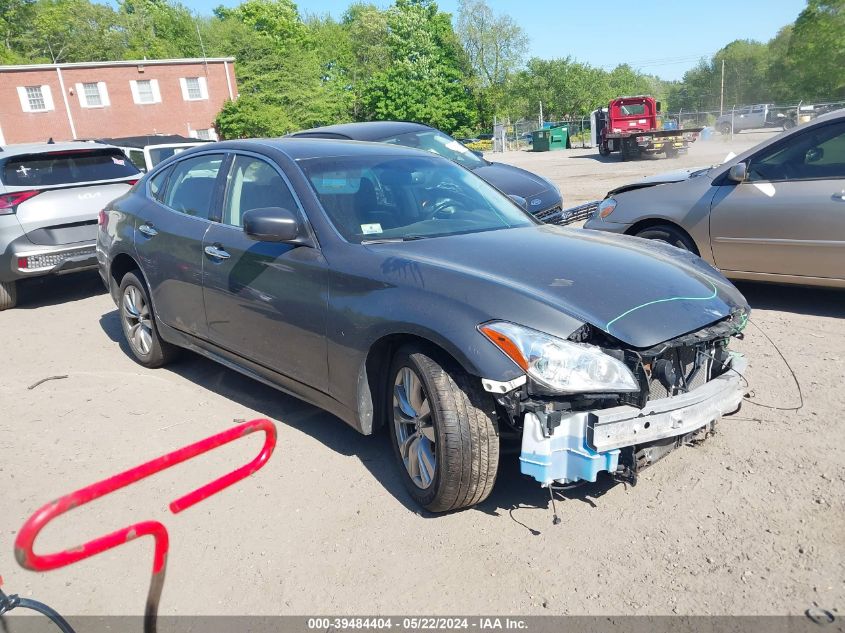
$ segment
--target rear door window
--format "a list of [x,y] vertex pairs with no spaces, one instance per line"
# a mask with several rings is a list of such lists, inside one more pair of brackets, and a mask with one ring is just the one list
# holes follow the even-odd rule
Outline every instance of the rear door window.
[[169,174],[172,170],[172,166],[160,171],[149,180],[149,192],[152,197],[159,202],[164,202],[165,187]]
[[117,179],[139,176],[140,172],[130,160],[118,149],[81,149],[14,156],[5,161],[0,172],[2,183],[9,187],[38,187],[75,184]]
[[188,215],[204,219],[209,219],[215,197],[217,176],[219,172],[224,158],[224,154],[210,154],[190,158],[177,163],[172,167],[163,201],[165,205],[174,210]]

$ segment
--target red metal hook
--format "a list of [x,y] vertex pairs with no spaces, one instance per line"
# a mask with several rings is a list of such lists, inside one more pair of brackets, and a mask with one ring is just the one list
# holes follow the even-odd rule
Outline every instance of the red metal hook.
[[265,441],[260,453],[248,463],[181,497],[170,503],[169,508],[175,515],[256,472],[263,467],[272,454],[276,443],[276,429],[274,423],[266,419],[257,419],[237,426],[66,495],[44,506],[29,518],[20,530],[15,542],[15,556],[20,566],[35,571],[48,571],[66,566],[129,542],[141,536],[152,536],[155,543],[152,576],[145,611],[144,630],[150,633],[155,632],[158,606],[164,580],[169,540],[165,526],[157,521],[142,521],[89,541],[81,545],[58,553],[39,555],[33,551],[34,541],[41,530],[52,520],[69,511],[159,472],[257,431],[265,431]]

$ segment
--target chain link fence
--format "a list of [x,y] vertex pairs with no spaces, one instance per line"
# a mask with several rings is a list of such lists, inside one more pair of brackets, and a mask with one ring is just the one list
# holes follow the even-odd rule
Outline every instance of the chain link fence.
[[[723,134],[732,134],[748,129],[789,129],[795,125],[808,121],[822,114],[845,107],[845,100],[810,104],[802,102],[788,105],[759,104],[746,106],[735,105],[722,111],[716,110],[688,111],[682,110],[666,112],[660,115],[664,126],[671,126],[682,129],[711,127]],[[538,118],[501,123],[497,151],[508,151],[531,150],[533,133],[541,127]],[[572,148],[592,148],[591,133],[591,117],[586,115],[581,117],[549,122],[547,124],[567,126],[569,131],[569,143]]]

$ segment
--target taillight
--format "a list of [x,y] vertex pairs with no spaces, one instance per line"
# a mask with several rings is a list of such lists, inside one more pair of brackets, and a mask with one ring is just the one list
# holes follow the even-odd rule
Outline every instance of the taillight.
[[0,215],[10,215],[16,213],[17,207],[25,201],[39,194],[41,191],[31,190],[26,190],[0,195]]
[[140,179],[131,179],[126,181],[130,186],[134,186],[139,180]]
[[99,210],[98,219],[98,225],[102,230],[106,230],[108,225],[109,217],[108,213],[105,209]]

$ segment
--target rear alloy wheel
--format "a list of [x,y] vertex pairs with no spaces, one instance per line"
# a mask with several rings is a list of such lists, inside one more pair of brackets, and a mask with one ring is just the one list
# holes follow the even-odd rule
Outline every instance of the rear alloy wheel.
[[719,128],[719,132],[723,135],[730,135],[732,131],[732,126],[728,123],[723,123],[725,124],[721,124]]
[[418,347],[404,347],[395,355],[390,374],[388,401],[392,443],[406,487],[415,501],[430,511],[441,512],[475,505],[488,497],[496,479],[499,457],[499,440],[493,400],[461,370],[445,368]]
[[119,314],[125,338],[137,362],[146,367],[153,368],[161,367],[171,361],[178,354],[178,348],[162,340],[159,336],[149,296],[145,285],[134,272],[125,274],[120,286]]
[[647,228],[636,233],[636,236],[641,238],[662,241],[679,248],[698,254],[695,243],[683,232],[669,225],[660,225]]
[[0,311],[15,307],[17,303],[17,288],[15,280],[8,282],[0,282]]

